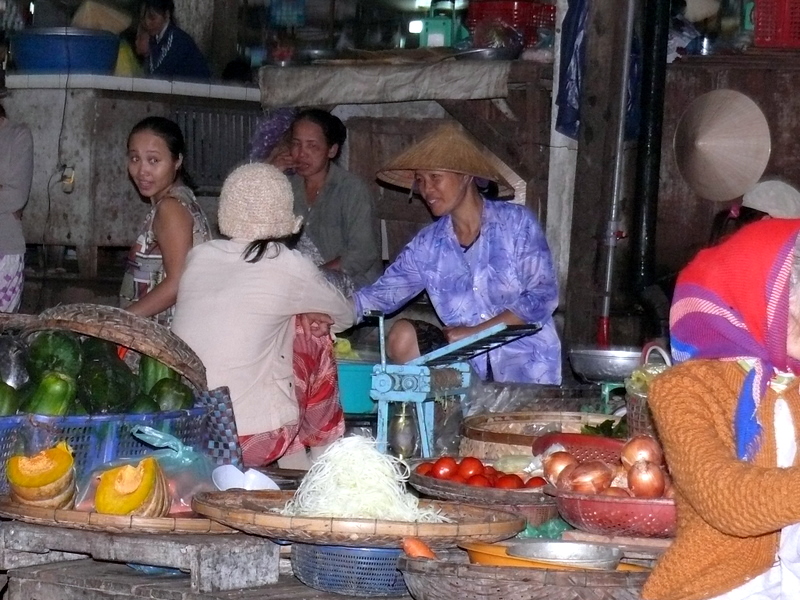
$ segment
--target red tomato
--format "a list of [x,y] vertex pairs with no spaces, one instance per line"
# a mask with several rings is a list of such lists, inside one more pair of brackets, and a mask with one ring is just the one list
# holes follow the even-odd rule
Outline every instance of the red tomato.
[[535,476],[537,477],[532,477],[528,479],[525,483],[525,488],[536,488],[544,486],[547,484],[547,481],[542,477]]
[[454,458],[445,456],[443,456],[436,460],[430,473],[433,477],[441,479],[448,479],[457,472],[458,465]]
[[506,474],[498,478],[495,484],[495,488],[512,489],[516,489],[523,488],[525,484],[519,476],[515,474]]
[[484,474],[495,474],[498,472],[497,471],[493,466],[489,465],[485,465],[484,468]]
[[463,484],[467,483],[467,479],[457,472],[448,479],[448,481]]
[[458,474],[467,479],[468,479],[474,475],[482,475],[484,472],[484,466],[479,459],[472,457],[464,457],[460,463],[458,469]]
[[482,475],[474,475],[466,481],[467,485],[475,486],[480,487],[491,487],[491,483],[489,479]]
[[416,473],[423,476],[429,476],[433,468],[433,462],[423,462],[416,467],[415,470]]

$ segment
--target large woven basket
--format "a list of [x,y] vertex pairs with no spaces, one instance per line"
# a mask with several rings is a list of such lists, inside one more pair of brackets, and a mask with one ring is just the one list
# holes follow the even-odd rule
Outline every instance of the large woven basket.
[[494,542],[512,537],[525,527],[525,519],[515,514],[497,510],[492,507],[422,500],[421,505],[438,510],[450,522],[438,523],[405,522],[369,519],[318,517],[295,517],[282,515],[278,512],[292,496],[294,492],[252,491],[204,492],[193,497],[192,506],[194,511],[226,525],[255,535],[303,543],[357,547],[401,547],[403,537],[419,537],[433,547],[453,547],[464,541],[477,541]]
[[619,418],[606,414],[573,412],[519,412],[515,413],[474,415],[465,419],[459,454],[463,456],[474,456],[481,459],[495,459],[510,455],[532,455],[532,445],[537,438],[549,432],[579,433],[584,425],[598,425],[610,419],[618,422]]
[[23,320],[21,331],[23,336],[29,336],[38,331],[55,329],[66,330],[107,340],[158,360],[181,374],[198,392],[207,389],[205,369],[200,359],[185,342],[175,335],[167,328],[150,319],[143,318],[118,308],[93,304],[72,304],[58,306],[44,311],[34,318]]
[[444,560],[413,559],[402,555],[398,562],[398,568],[403,574],[407,586],[414,600],[602,600],[612,598],[616,600],[640,600],[640,591],[649,573],[616,571],[563,571],[517,567],[502,567],[478,565],[465,563],[465,558],[449,558]]

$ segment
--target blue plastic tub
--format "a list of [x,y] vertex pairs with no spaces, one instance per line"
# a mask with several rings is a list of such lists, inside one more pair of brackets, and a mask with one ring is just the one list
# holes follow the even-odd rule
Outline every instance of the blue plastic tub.
[[119,36],[105,31],[62,27],[54,28],[27,29],[14,34],[11,39],[11,54],[19,71],[34,74],[79,73],[94,74],[112,74],[116,64],[119,46]]
[[369,414],[377,411],[377,403],[370,398],[371,379],[374,363],[342,360],[338,360],[337,366],[338,368],[340,399],[344,412],[348,414]]

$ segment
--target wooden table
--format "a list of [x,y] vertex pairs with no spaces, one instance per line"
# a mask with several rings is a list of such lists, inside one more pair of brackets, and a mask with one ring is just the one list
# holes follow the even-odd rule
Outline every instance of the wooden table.
[[[122,564],[84,560],[43,565],[14,570],[9,573],[7,600],[123,600],[127,599],[200,600],[262,600],[266,598],[285,600],[343,600],[354,597],[317,591],[306,586],[289,574],[282,574],[276,584],[242,590],[200,593],[192,591],[189,575],[165,576],[153,576],[141,574]],[[410,596],[403,596],[404,600],[410,600]]]

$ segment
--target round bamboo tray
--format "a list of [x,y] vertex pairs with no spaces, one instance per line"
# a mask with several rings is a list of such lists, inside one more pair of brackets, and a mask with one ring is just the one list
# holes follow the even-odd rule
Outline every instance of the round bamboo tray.
[[465,563],[463,558],[459,559],[448,558],[444,560],[413,559],[402,555],[398,560],[398,568],[402,573],[411,595],[418,600],[516,600],[523,598],[529,600],[596,600],[600,598],[613,598],[617,600],[639,600],[641,589],[650,573],[620,571],[564,570],[478,565]]
[[478,505],[489,505],[494,509],[502,510],[519,514],[527,519],[528,525],[537,526],[542,524],[558,515],[556,503],[553,498],[543,493],[542,489],[503,489],[471,486],[461,483],[437,479],[433,477],[420,475],[412,470],[408,483],[423,495],[433,498]]
[[425,523],[320,517],[294,517],[281,515],[275,511],[284,507],[287,501],[292,498],[294,492],[248,491],[231,492],[204,492],[193,497],[192,508],[198,513],[229,526],[252,534],[302,543],[359,547],[401,547],[403,537],[419,537],[435,548],[452,547],[463,541],[480,541],[493,542],[511,537],[525,528],[525,519],[518,515],[486,507],[433,501],[421,501],[421,505],[439,509],[442,515],[451,519],[451,523]]
[[172,368],[183,376],[199,391],[207,389],[205,368],[199,358],[186,343],[167,328],[150,319],[140,317],[119,308],[93,304],[71,304],[58,306],[44,311],[23,325],[22,330],[23,335],[28,335],[38,331],[52,329],[70,330],[76,333],[97,337],[126,347],[156,359]]
[[230,528],[213,520],[201,517],[167,517],[151,518],[128,515],[122,516],[70,510],[62,510],[34,507],[15,503],[5,496],[0,496],[0,516],[29,523],[83,530],[115,533],[170,534],[239,534],[238,530]]
[[619,421],[620,417],[598,413],[566,412],[518,412],[514,413],[476,415],[465,419],[459,453],[462,456],[474,456],[481,459],[495,459],[510,455],[532,455],[532,446],[537,437],[553,431],[553,425],[562,433],[581,433],[581,428],[585,425],[598,425],[607,420]]

